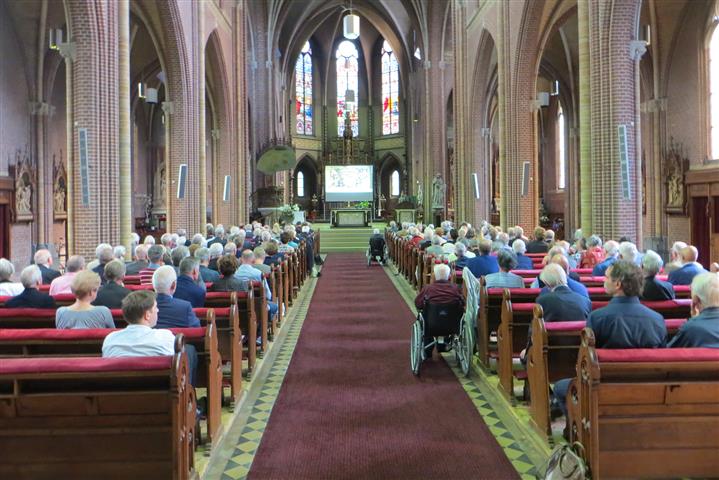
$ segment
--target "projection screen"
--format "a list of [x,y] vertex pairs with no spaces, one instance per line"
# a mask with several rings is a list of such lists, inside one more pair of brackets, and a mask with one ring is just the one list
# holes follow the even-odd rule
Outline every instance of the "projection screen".
[[355,165],[345,166],[335,165],[333,166],[325,166],[325,201],[373,201],[373,167],[370,165]]

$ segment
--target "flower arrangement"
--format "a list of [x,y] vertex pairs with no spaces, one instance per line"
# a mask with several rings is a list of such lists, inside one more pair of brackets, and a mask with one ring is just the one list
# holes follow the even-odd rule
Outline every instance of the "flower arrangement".
[[285,204],[279,208],[278,214],[281,221],[285,223],[291,223],[294,218],[294,213],[300,210],[299,204],[288,205],[290,204]]
[[359,209],[366,209],[370,208],[370,202],[368,201],[361,201],[361,202],[356,203],[354,208]]

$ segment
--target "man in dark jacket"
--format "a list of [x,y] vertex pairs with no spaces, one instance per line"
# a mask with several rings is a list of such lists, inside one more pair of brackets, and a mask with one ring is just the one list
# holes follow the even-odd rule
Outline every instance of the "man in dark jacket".
[[38,265],[30,265],[21,271],[20,279],[25,289],[18,295],[13,297],[5,303],[5,308],[43,308],[54,309],[56,306],[53,298],[47,294],[39,291],[38,288],[42,283],[42,274]]
[[44,249],[39,249],[34,256],[34,263],[39,267],[42,278],[42,284],[50,284],[53,280],[62,274],[58,271],[51,268],[53,261],[52,256],[48,250]]
[[174,298],[188,301],[194,308],[200,308],[204,307],[206,294],[205,290],[198,286],[196,282],[199,277],[199,264],[198,260],[192,257],[186,257],[180,262],[179,269],[180,274],[177,279],[177,286],[174,294]]
[[173,297],[176,289],[177,281],[177,276],[173,267],[168,265],[164,265],[155,270],[152,281],[155,290],[157,294],[158,318],[156,328],[177,328],[200,327],[200,322],[192,309],[192,305],[187,301]]
[[692,347],[719,348],[719,276],[715,273],[706,272],[698,275],[693,279],[691,287],[692,295],[692,310],[699,313],[686,322],[667,346],[672,347]]
[[148,259],[147,252],[149,247],[143,244],[144,245],[138,245],[135,250],[135,255],[136,259],[134,262],[126,264],[126,275],[138,275],[141,270],[147,268],[149,264]]
[[490,255],[491,247],[491,242],[488,240],[481,240],[479,243],[479,255],[466,261],[466,267],[470,269],[475,278],[480,279],[480,277],[493,273],[499,272],[499,265],[496,257]]
[[647,250],[642,259],[642,268],[645,276],[643,288],[641,296],[643,300],[652,301],[656,301],[671,300],[675,298],[675,292],[671,283],[660,280],[656,278],[656,274],[661,270],[663,263],[662,259],[657,253],[651,250]]
[[131,291],[125,287],[123,282],[125,274],[125,267],[124,263],[118,260],[114,260],[105,265],[104,272],[106,283],[98,290],[96,298],[93,302],[93,305],[104,306],[110,309],[118,309],[122,308],[122,301]]
[[535,239],[527,244],[527,253],[544,253],[548,252],[548,245],[544,242],[545,229],[541,227],[537,227],[534,231],[534,235]]
[[681,252],[682,261],[683,265],[678,269],[673,271],[669,274],[668,281],[674,285],[690,285],[695,276],[706,271],[697,261],[698,259],[698,251],[695,247],[690,245],[683,248]]

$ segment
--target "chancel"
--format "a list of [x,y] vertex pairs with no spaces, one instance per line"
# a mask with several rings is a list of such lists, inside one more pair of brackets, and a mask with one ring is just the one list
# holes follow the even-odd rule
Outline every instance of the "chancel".
[[719,0],[0,0],[0,478],[307,479],[714,478],[719,473],[719,101]]

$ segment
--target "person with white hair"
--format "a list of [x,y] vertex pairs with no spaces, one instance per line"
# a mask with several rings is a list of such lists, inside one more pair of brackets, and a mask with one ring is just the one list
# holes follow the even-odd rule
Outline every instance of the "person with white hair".
[[669,274],[668,281],[674,285],[690,285],[696,275],[706,272],[702,265],[698,261],[698,249],[692,245],[688,245],[681,250],[682,267]]
[[53,280],[62,274],[58,271],[51,268],[53,261],[51,253],[46,249],[38,249],[34,256],[34,263],[40,268],[43,284],[50,284]]
[[215,243],[219,243],[223,246],[228,242],[225,238],[225,230],[222,224],[218,224],[214,229],[214,238],[210,239],[209,232],[208,237],[207,246],[209,247]]
[[72,293],[72,289],[71,289],[73,280],[77,273],[81,271],[85,268],[85,261],[84,257],[77,255],[72,255],[67,261],[65,274],[58,277],[51,282],[49,293],[51,296]]
[[545,231],[545,235],[544,240],[547,245],[551,247],[555,240],[555,233],[552,229],[548,229]]
[[127,264],[126,267],[126,275],[138,275],[140,271],[148,267],[148,246],[143,244],[144,245],[138,245],[135,249],[135,261]]
[[104,272],[105,265],[115,259],[114,254],[114,250],[112,246],[105,243],[101,243],[96,249],[96,256],[98,263],[95,267],[91,269],[93,271],[98,274],[100,278],[103,285],[106,283]]
[[152,284],[157,296],[158,315],[157,328],[177,328],[200,327],[200,322],[192,308],[190,302],[173,297],[177,284],[177,275],[173,267],[168,265],[163,265],[154,271],[152,279]]
[[147,235],[144,239],[143,244],[148,246],[149,249],[149,246],[155,245],[156,241],[154,237],[151,235]]
[[664,272],[668,274],[682,267],[681,250],[688,246],[685,242],[679,241],[675,241],[670,250],[670,262],[664,265]]
[[210,269],[218,271],[217,262],[219,258],[223,255],[224,251],[224,247],[220,242],[216,242],[211,245],[208,245],[208,249],[210,257],[210,260],[208,265]]
[[442,237],[436,234],[432,237],[430,246],[425,249],[426,254],[430,255],[434,255],[438,259],[445,259],[445,251],[441,245]]
[[[424,308],[425,304],[442,305],[464,304],[464,298],[461,290],[457,285],[449,281],[451,271],[448,265],[444,264],[436,264],[433,270],[435,281],[423,287],[416,297],[414,302],[418,312]],[[433,341],[432,336],[425,336],[424,345],[427,345]],[[431,356],[432,352],[429,349],[426,356]]]
[[516,256],[517,260],[517,268],[524,270],[529,270],[533,269],[533,263],[531,258],[525,255],[526,251],[526,243],[520,238],[518,238],[513,241],[512,245],[512,249]]
[[126,254],[126,248],[122,245],[118,245],[113,248],[113,257],[118,260],[123,261]]
[[660,256],[652,250],[647,250],[642,259],[642,267],[644,274],[644,282],[641,296],[643,300],[653,301],[674,300],[675,294],[672,284],[668,282],[660,280],[656,277],[657,273],[662,269],[663,262]]
[[447,257],[450,262],[454,262],[454,268],[457,270],[463,270],[466,265],[468,260],[475,257],[474,253],[469,251],[464,243],[457,242],[454,247],[454,252]]
[[198,245],[201,247],[205,247],[206,245],[206,241],[204,237],[199,233],[198,233],[193,236],[191,241],[191,245],[194,244]]
[[220,279],[220,275],[218,271],[209,268],[210,258],[210,253],[209,249],[205,247],[201,247],[196,250],[193,256],[198,259],[199,263],[200,274],[203,281],[212,283],[217,281]]
[[641,267],[641,258],[642,256],[635,244],[629,241],[624,241],[619,244],[619,259],[632,262]]
[[0,258],[0,296],[15,296],[21,293],[24,288],[21,282],[14,282],[10,279],[15,272],[14,264],[5,258]]
[[545,322],[558,321],[585,320],[587,319],[592,310],[591,300],[587,297],[573,291],[568,286],[568,279],[564,268],[560,265],[556,263],[550,263],[542,269],[540,276],[540,280],[545,284],[546,288],[537,298],[536,303],[543,307],[543,317]]
[[37,265],[31,265],[22,270],[20,277],[21,282],[24,288],[22,292],[4,303],[6,308],[43,308],[54,309],[56,306],[54,299],[48,294],[39,291],[39,287],[42,283],[42,273]]
[[93,302],[93,305],[101,305],[111,309],[120,309],[124,298],[131,293],[124,285],[124,279],[126,271],[125,264],[119,260],[114,260],[105,265],[105,277],[108,281],[97,292],[97,296]]
[[605,243],[603,247],[605,255],[605,259],[594,267],[592,271],[592,276],[604,276],[607,269],[617,261],[618,261],[619,248],[619,244],[614,240],[610,240]]
[[694,277],[691,284],[692,306],[692,312],[696,315],[681,327],[673,339],[669,342],[668,347],[713,348],[719,348],[719,277],[716,273],[706,272]]

